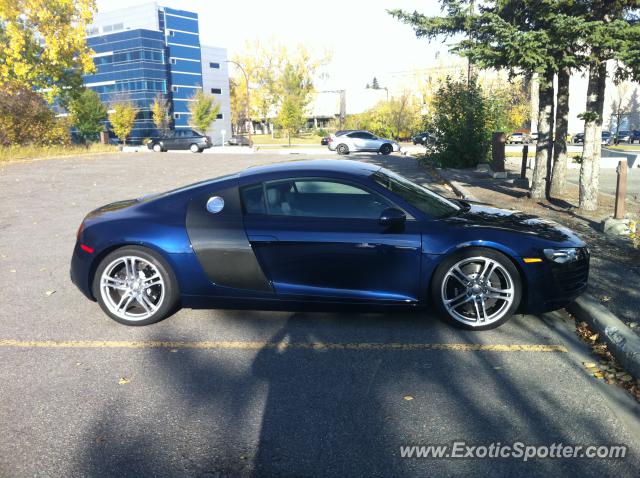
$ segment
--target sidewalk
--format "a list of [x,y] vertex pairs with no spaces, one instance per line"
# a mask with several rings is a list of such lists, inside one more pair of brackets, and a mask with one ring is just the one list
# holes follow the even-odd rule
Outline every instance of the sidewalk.
[[[600,195],[600,210],[585,215],[576,209],[578,202],[578,187],[568,182],[566,195],[559,199],[534,201],[527,197],[527,190],[514,186],[513,179],[519,176],[515,169],[517,165],[509,162],[507,169],[509,174],[507,179],[493,179],[487,173],[470,170],[440,169],[438,173],[469,199],[508,209],[515,209],[545,217],[566,225],[578,233],[587,243],[591,252],[591,270],[588,290],[609,310],[634,329],[636,333],[640,333],[640,255],[640,249],[634,249],[629,240],[605,235],[598,230],[599,222],[612,213],[614,197],[607,195]],[[627,201],[627,212],[636,217],[640,217],[640,203]]]

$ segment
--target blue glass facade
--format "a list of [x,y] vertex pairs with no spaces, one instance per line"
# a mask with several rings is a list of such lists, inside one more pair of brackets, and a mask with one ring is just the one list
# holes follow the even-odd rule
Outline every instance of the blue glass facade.
[[197,14],[190,12],[168,8],[164,8],[159,14],[160,28],[164,32],[167,50],[169,78],[173,108],[174,124],[175,128],[188,127],[188,101],[198,89],[202,89],[202,75],[201,54],[199,36],[198,18]]
[[125,99],[132,101],[139,110],[130,139],[134,141],[157,135],[150,109],[155,97],[160,94],[171,101],[174,128],[188,127],[188,101],[202,85],[202,68],[197,13],[165,8],[158,10],[159,31],[140,28],[87,37],[88,46],[95,52],[94,61],[96,72],[84,77],[85,85],[99,94],[103,102],[109,107],[113,102]]

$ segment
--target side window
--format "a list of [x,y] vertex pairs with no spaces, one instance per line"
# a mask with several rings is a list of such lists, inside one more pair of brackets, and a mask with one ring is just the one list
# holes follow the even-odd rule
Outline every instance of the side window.
[[264,199],[263,187],[262,184],[255,185],[241,188],[241,195],[245,214],[266,214],[266,209]]
[[378,219],[383,210],[393,206],[387,199],[376,193],[367,190],[359,186],[329,179],[293,179],[265,183],[267,213],[273,215],[281,215],[307,217],[369,219]]

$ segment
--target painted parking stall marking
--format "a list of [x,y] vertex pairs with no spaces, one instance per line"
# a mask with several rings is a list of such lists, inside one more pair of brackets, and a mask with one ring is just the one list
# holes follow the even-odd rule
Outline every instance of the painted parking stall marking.
[[136,349],[194,349],[217,350],[257,350],[266,348],[279,349],[340,350],[405,350],[476,351],[511,352],[554,352],[567,353],[566,347],[558,344],[480,344],[458,343],[383,343],[359,342],[337,343],[309,342],[232,341],[163,341],[159,340],[145,341],[108,341],[86,340],[24,340],[0,339],[0,348],[113,348]]

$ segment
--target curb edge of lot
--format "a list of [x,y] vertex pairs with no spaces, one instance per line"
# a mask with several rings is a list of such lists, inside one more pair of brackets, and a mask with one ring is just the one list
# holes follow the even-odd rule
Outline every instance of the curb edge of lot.
[[628,327],[616,316],[608,310],[594,297],[590,294],[584,293],[568,306],[567,310],[579,320],[587,323],[596,332],[600,334],[600,338],[607,344],[610,350],[623,367],[635,377],[640,377],[640,337]]

